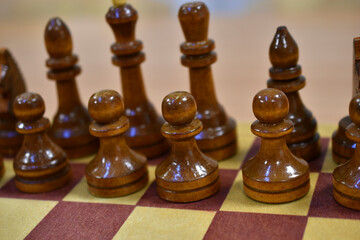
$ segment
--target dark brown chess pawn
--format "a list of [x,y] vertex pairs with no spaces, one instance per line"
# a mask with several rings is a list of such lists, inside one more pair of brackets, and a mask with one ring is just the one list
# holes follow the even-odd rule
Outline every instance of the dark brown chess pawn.
[[69,29],[60,18],[54,18],[49,20],[45,30],[45,43],[47,51],[50,57],[45,63],[50,69],[47,74],[48,78],[56,81],[58,100],[58,110],[54,117],[52,126],[48,133],[50,138],[65,150],[69,158],[74,158],[86,156],[95,153],[98,148],[98,143],[97,139],[91,136],[88,129],[91,119],[86,109],[80,101],[75,78],[81,71],[80,67],[77,65],[78,57],[72,53],[72,41]]
[[179,91],[171,93],[165,97],[162,103],[162,110],[163,116],[167,122],[163,125],[161,130],[163,135],[171,141],[171,153],[163,162],[158,165],[155,171],[158,196],[163,199],[174,202],[192,202],[206,198],[216,193],[220,187],[218,163],[205,155],[200,151],[194,138],[198,134],[200,133],[203,127],[201,121],[195,118],[197,108],[195,100],[191,94]]
[[66,153],[47,136],[46,131],[50,127],[50,123],[48,119],[43,117],[45,110],[45,105],[41,96],[35,93],[23,93],[15,98],[13,105],[14,112],[19,121],[16,126],[16,129],[19,133],[24,135],[24,141],[14,161],[14,170],[16,175],[15,180],[16,187],[21,191],[31,193],[48,192],[59,188],[66,184],[71,178],[71,172]]
[[[352,123],[350,116],[346,116],[341,119],[338,125],[338,129],[333,133],[332,138],[332,155],[335,162],[339,163],[343,163],[350,159],[353,154],[355,149],[356,143],[348,138],[345,133],[345,129]],[[355,96],[359,93],[360,85],[360,37],[353,38],[353,61],[352,65],[353,73],[353,96]]]
[[204,128],[202,132],[195,137],[198,145],[203,153],[217,160],[223,160],[235,154],[237,150],[236,124],[234,120],[226,115],[224,108],[219,103],[216,97],[211,68],[211,66],[217,59],[217,54],[212,50],[216,47],[214,41],[208,38],[209,11],[206,5],[201,2],[193,2],[184,4],[180,8],[178,14],[182,29],[185,36],[186,42],[182,43],[180,47],[181,51],[184,55],[181,58],[181,63],[185,66],[189,68],[191,93],[194,97],[198,106],[197,113],[197,118],[202,121]]
[[5,170],[5,168],[3,162],[3,158],[0,154],[0,180],[4,174]]
[[20,148],[23,140],[23,136],[16,132],[16,124],[17,120],[13,112],[12,104],[16,96],[17,96],[26,91],[26,87],[23,78],[19,69],[9,50],[5,49],[0,49],[0,153],[5,156],[14,157]]
[[289,100],[290,106],[289,112],[287,119],[291,120],[294,124],[294,130],[288,135],[286,139],[288,147],[295,155],[308,161],[312,160],[321,154],[321,150],[319,141],[320,137],[317,131],[317,123],[311,112],[305,107],[301,99],[298,91],[305,86],[305,77],[301,75],[301,66],[297,64],[299,55],[298,51],[298,47],[295,41],[290,34],[285,26],[278,27],[274,38],[271,44],[269,52],[270,59],[272,66],[269,71],[270,75],[270,79],[266,82],[268,87],[278,89],[284,92]]
[[92,95],[89,100],[88,108],[90,114],[95,121],[90,124],[90,133],[94,136],[100,138],[100,148],[95,158],[87,165],[86,174],[89,192],[98,197],[114,197],[127,195],[137,191],[144,187],[148,181],[147,161],[146,157],[130,149],[125,141],[124,134],[129,128],[129,119],[124,114],[124,103],[120,94],[112,90],[103,90]]
[[259,151],[256,156],[245,162],[242,169],[243,174],[244,192],[251,198],[261,202],[272,203],[282,203],[292,201],[303,197],[309,190],[310,183],[309,176],[309,166],[306,161],[293,155],[290,151],[286,144],[286,136],[290,134],[293,130],[293,123],[289,120],[284,118],[288,115],[289,109],[289,103],[284,93],[280,90],[268,88],[263,90],[256,94],[253,101],[253,110],[254,114],[258,120],[251,125],[251,131],[257,136],[261,138],[261,146]]
[[160,129],[164,121],[155,111],[154,107],[147,98],[143,81],[140,64],[145,61],[145,54],[141,51],[143,47],[142,42],[135,39],[135,27],[138,16],[137,12],[130,4],[121,4],[123,1],[114,2],[114,6],[110,8],[106,15],[106,19],[113,31],[117,42],[111,45],[111,50],[114,54],[112,60],[113,64],[120,67],[121,80],[125,106],[125,113],[130,121],[130,129],[125,134],[126,141],[131,148],[145,155],[149,158],[153,158],[167,152],[169,148],[169,144],[160,133]]
[[350,159],[336,168],[333,173],[333,194],[336,201],[340,204],[346,207],[358,210],[360,210],[360,93],[351,100],[349,107],[349,111],[352,122],[346,129],[346,136],[352,141],[356,142],[356,148],[353,154]]

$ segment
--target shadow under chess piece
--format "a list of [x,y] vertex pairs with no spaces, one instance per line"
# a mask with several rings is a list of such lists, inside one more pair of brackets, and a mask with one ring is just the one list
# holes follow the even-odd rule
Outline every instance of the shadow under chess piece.
[[220,187],[218,163],[205,155],[200,151],[194,138],[202,129],[202,122],[198,119],[194,119],[196,114],[196,103],[192,95],[186,92],[173,92],[166,96],[162,103],[162,109],[163,117],[167,122],[163,125],[161,130],[163,135],[171,141],[171,154],[162,162],[158,166],[155,173],[156,177],[157,191],[158,195],[163,199],[174,202],[192,202],[206,198],[216,193]]
[[340,204],[346,207],[353,209],[360,210],[360,144],[360,93],[351,100],[349,107],[349,111],[352,122],[346,129],[346,136],[352,141],[356,142],[356,148],[354,153],[349,160],[342,164],[337,167],[333,172],[333,194],[336,201]]
[[59,18],[51,18],[48,23],[45,30],[45,43],[47,51],[50,57],[45,63],[50,69],[47,74],[48,79],[56,81],[58,100],[58,109],[48,134],[51,139],[65,150],[69,158],[74,158],[83,157],[95,153],[98,148],[98,143],[97,139],[91,136],[89,132],[89,126],[91,119],[86,109],[81,103],[76,83],[75,78],[81,71],[80,67],[76,64],[78,61],[78,57],[72,53],[72,41],[70,31],[64,22]]
[[17,96],[26,91],[26,86],[20,71],[18,67],[9,50],[2,48],[4,49],[0,49],[0,153],[6,156],[10,157],[14,157],[20,148],[23,140],[23,136],[16,132],[16,126],[17,120],[13,112],[12,104],[16,96]]
[[289,103],[284,93],[276,89],[267,88],[257,93],[253,100],[253,110],[254,114],[258,120],[251,125],[251,131],[257,136],[261,138],[261,146],[259,151],[256,156],[245,162],[242,169],[243,175],[244,191],[248,197],[261,202],[272,203],[283,203],[292,201],[300,198],[307,194],[310,186],[309,173],[309,166],[306,161],[295,156],[291,153],[286,144],[286,136],[292,132],[293,128],[293,124],[290,120],[286,119],[289,109]]
[[46,131],[50,127],[50,123],[48,119],[43,117],[45,110],[45,105],[41,96],[35,93],[23,93],[15,98],[13,105],[14,112],[19,121],[16,126],[16,129],[19,133],[24,135],[23,143],[14,161],[15,181],[16,187],[21,191],[31,193],[38,193],[51,191],[59,188],[66,184],[71,178],[71,172],[67,157],[64,151],[58,146],[47,136]]
[[217,54],[212,50],[216,47],[214,41],[208,38],[209,11],[206,5],[201,2],[192,2],[181,5],[178,15],[186,41],[180,45],[181,52],[184,54],[181,58],[181,64],[189,68],[191,93],[195,98],[197,105],[197,119],[201,120],[203,127],[202,132],[195,137],[198,145],[201,151],[208,156],[219,161],[230,157],[236,153],[237,149],[236,123],[234,119],[228,117],[224,109],[219,103],[216,97],[212,74],[211,66],[217,59]]
[[[332,152],[333,160],[337,163],[343,163],[349,160],[353,154],[356,146],[356,143],[347,137],[345,133],[346,129],[352,122],[349,115],[341,119],[338,125],[338,129],[333,133],[332,138]],[[353,38],[353,60],[352,64],[353,76],[353,97],[357,95],[360,91],[360,37]]]
[[96,157],[86,166],[86,175],[89,192],[93,195],[99,197],[115,197],[127,195],[137,191],[146,186],[148,179],[147,161],[146,157],[130,149],[125,141],[124,134],[130,127],[129,119],[124,114],[124,103],[122,98],[118,92],[111,90],[104,90],[96,93],[90,97],[88,107],[90,115],[95,121],[90,124],[90,133],[94,136],[100,139],[100,147]]
[[289,102],[289,113],[286,118],[292,121],[294,125],[293,131],[286,137],[286,141],[289,148],[295,155],[308,161],[312,160],[321,154],[320,141],[320,137],[317,131],[317,123],[311,112],[305,107],[300,97],[299,92],[305,85],[305,77],[301,75],[301,66],[297,64],[299,55],[298,47],[295,41],[290,34],[285,26],[279,26],[269,49],[269,55],[272,66],[269,71],[270,75],[270,78],[267,82],[267,87],[279,89],[285,93]]
[[122,90],[125,106],[125,113],[130,121],[130,130],[124,133],[127,144],[133,149],[143,154],[149,158],[153,158],[165,154],[169,149],[169,144],[160,132],[161,127],[164,121],[156,112],[153,106],[147,98],[145,88],[141,71],[140,64],[145,61],[145,55],[142,51],[143,45],[140,40],[135,39],[135,27],[138,17],[137,11],[123,0],[114,0],[114,6],[110,8],[106,15],[106,19],[112,30],[117,41],[111,46],[111,50],[114,55],[112,59],[113,64],[120,67]]

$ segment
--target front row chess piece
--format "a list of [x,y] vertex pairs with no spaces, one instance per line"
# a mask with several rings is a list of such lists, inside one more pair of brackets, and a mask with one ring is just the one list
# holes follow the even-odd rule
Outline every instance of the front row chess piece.
[[86,174],[89,192],[93,195],[99,197],[115,197],[127,195],[142,189],[147,184],[148,180],[147,160],[146,157],[130,149],[125,141],[124,134],[130,127],[129,119],[124,114],[125,109],[123,100],[121,96],[118,92],[111,90],[102,90],[92,95],[89,100],[88,109],[91,116],[95,121],[90,124],[90,133],[94,136],[100,138],[100,148],[95,158],[87,165]]
[[360,93],[351,100],[349,107],[349,111],[352,122],[346,129],[346,136],[352,141],[356,142],[356,146],[355,151],[351,158],[346,162],[340,165],[334,170],[333,175],[333,194],[336,201],[340,204],[346,207],[353,209],[360,210],[360,144]]
[[51,191],[59,188],[66,184],[71,178],[71,174],[70,167],[66,153],[47,136],[46,131],[50,128],[50,123],[48,119],[43,117],[45,110],[45,105],[41,96],[35,93],[23,93],[15,98],[13,105],[14,112],[19,121],[16,126],[16,130],[24,136],[23,144],[14,160],[14,170],[16,175],[15,180],[16,187],[21,191],[31,193],[38,193]]
[[309,174],[309,166],[306,161],[295,156],[291,153],[286,144],[286,137],[293,129],[293,123],[289,120],[285,119],[289,110],[289,103],[285,94],[281,90],[267,88],[257,93],[253,100],[253,111],[255,116],[258,120],[251,125],[251,131],[257,136],[261,138],[261,146],[259,151],[256,156],[245,162],[242,169],[243,173],[244,192],[251,198],[260,202],[273,203],[280,203],[289,202],[300,198],[307,194],[310,185]]
[[171,93],[165,97],[162,103],[162,113],[164,118],[167,122],[163,125],[161,130],[163,135],[167,138],[171,140],[171,153],[156,169],[155,176],[156,174],[157,194],[163,199],[174,202],[192,202],[206,198],[214,194],[219,190],[220,186],[218,165],[217,161],[206,156],[199,150],[194,137],[201,132],[203,126],[200,120],[194,119],[196,114],[197,108],[195,100],[191,94],[179,91]]

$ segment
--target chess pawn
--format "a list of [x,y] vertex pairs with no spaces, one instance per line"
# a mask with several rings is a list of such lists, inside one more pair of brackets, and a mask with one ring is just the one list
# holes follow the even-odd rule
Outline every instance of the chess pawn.
[[195,98],[197,105],[197,119],[201,120],[203,127],[203,131],[195,137],[198,145],[201,151],[208,156],[219,161],[228,158],[236,153],[237,149],[236,122],[232,118],[228,117],[224,109],[219,103],[216,97],[211,68],[211,66],[217,59],[217,54],[212,50],[216,47],[214,41],[208,38],[209,11],[206,5],[201,2],[191,2],[181,6],[179,10],[178,15],[186,41],[180,45],[181,52],[184,54],[181,58],[181,64],[189,68],[191,93]]
[[162,111],[164,119],[167,121],[162,127],[161,132],[166,138],[170,139],[171,145],[171,153],[156,169],[155,176],[156,174],[157,194],[163,199],[174,202],[192,202],[206,198],[216,193],[220,187],[218,164],[215,160],[208,157],[201,152],[198,147],[194,137],[200,133],[203,127],[201,121],[195,118],[197,108],[195,100],[191,94],[179,91],[171,93],[165,97],[162,103]]
[[31,193],[38,193],[51,191],[59,188],[66,184],[71,178],[71,172],[66,153],[47,136],[46,131],[50,127],[50,123],[48,119],[43,117],[45,110],[45,105],[41,96],[35,93],[23,93],[15,98],[13,105],[14,112],[19,121],[16,126],[16,129],[19,133],[24,135],[23,143],[14,161],[14,170],[16,175],[15,180],[16,187],[21,191]]
[[5,168],[3,162],[3,158],[0,154],[0,180],[4,174],[5,170]]
[[317,132],[317,123],[311,112],[305,107],[300,97],[299,92],[305,85],[305,77],[301,75],[301,66],[297,64],[299,55],[298,51],[298,47],[295,41],[290,34],[285,26],[278,27],[274,38],[271,44],[269,52],[270,59],[272,66],[269,71],[270,73],[270,78],[267,82],[267,87],[279,89],[285,93],[289,102],[289,113],[286,117],[294,123],[294,130],[286,137],[286,141],[289,148],[295,155],[308,161],[312,160],[321,154],[320,142],[320,138]]
[[303,197],[309,190],[310,183],[309,176],[309,164],[304,160],[294,156],[287,147],[285,137],[291,133],[294,127],[292,122],[285,118],[289,111],[289,103],[284,93],[280,90],[268,88],[257,93],[253,100],[253,110],[254,114],[258,120],[251,125],[251,131],[257,136],[261,138],[261,146],[259,151],[256,156],[245,162],[242,169],[243,173],[244,192],[251,198],[261,202],[272,203],[280,203],[289,202]]
[[356,142],[356,147],[354,153],[349,160],[342,164],[337,167],[333,172],[333,194],[336,201],[340,204],[346,207],[358,210],[360,210],[360,188],[359,184],[360,180],[360,93],[351,100],[349,107],[349,111],[352,122],[346,129],[346,136],[352,141]]
[[114,6],[111,7],[106,15],[106,19],[112,30],[117,41],[111,46],[111,50],[114,55],[112,59],[113,64],[120,67],[122,90],[125,106],[125,113],[130,121],[130,130],[124,133],[127,144],[133,149],[143,154],[149,158],[153,158],[161,155],[167,152],[169,148],[169,144],[161,134],[160,129],[164,121],[156,112],[153,106],[147,98],[140,66],[141,63],[145,61],[145,55],[142,51],[143,45],[140,40],[135,39],[135,27],[138,17],[137,11],[123,0],[113,0]]
[[88,129],[91,119],[86,109],[81,103],[76,83],[75,78],[81,71],[80,67],[76,64],[78,61],[78,57],[72,53],[72,41],[70,31],[64,22],[59,18],[51,18],[48,23],[45,30],[45,43],[47,51],[50,57],[45,63],[50,69],[47,74],[48,79],[56,81],[58,100],[58,109],[56,115],[54,116],[53,123],[48,133],[51,139],[65,150],[69,158],[74,158],[83,157],[95,153],[98,148],[98,143],[97,139],[91,136]]
[[[339,121],[338,128],[332,135],[332,152],[333,160],[338,163],[343,163],[349,160],[353,154],[355,149],[356,143],[348,138],[345,133],[346,129],[352,122],[349,116],[345,116]],[[353,38],[353,60],[352,64],[353,74],[353,97],[359,93],[360,85],[360,37]]]
[[14,59],[8,49],[2,48],[4,49],[0,49],[0,153],[6,156],[10,157],[14,157],[20,148],[23,140],[23,136],[16,132],[16,124],[17,120],[15,116],[13,111],[12,104],[16,96],[26,91],[26,86],[20,71]]
[[130,149],[125,141],[124,134],[129,128],[129,119],[124,114],[124,103],[120,94],[112,90],[105,90],[95,93],[90,97],[88,107],[90,115],[95,121],[90,124],[90,133],[94,136],[100,139],[100,147],[96,157],[86,166],[86,175],[89,192],[93,195],[99,197],[115,197],[127,195],[137,191],[146,186],[148,179],[147,161],[146,157]]

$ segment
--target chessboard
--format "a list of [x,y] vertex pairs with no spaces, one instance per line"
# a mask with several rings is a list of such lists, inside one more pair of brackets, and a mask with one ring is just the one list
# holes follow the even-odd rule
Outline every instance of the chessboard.
[[172,203],[162,200],[157,196],[154,179],[156,165],[163,160],[164,156],[149,161],[150,181],[146,188],[129,196],[114,198],[96,198],[88,193],[86,180],[84,175],[86,165],[94,156],[71,160],[73,176],[72,181],[64,187],[53,192],[38,194],[26,194],[16,190],[11,158],[5,160],[6,173],[0,182],[0,239],[190,239],[348,239],[359,239],[360,212],[344,208],[335,201],[332,194],[332,171],[336,166],[331,155],[331,134],[336,129],[336,125],[320,125],[322,155],[310,163],[310,177],[311,185],[309,193],[298,201],[282,204],[268,204],[257,202],[248,198],[243,191],[241,167],[245,161],[256,154],[261,142],[251,134],[250,124],[238,124],[239,150],[237,154],[229,159],[220,162],[221,189],[217,194],[204,200],[191,203]]

